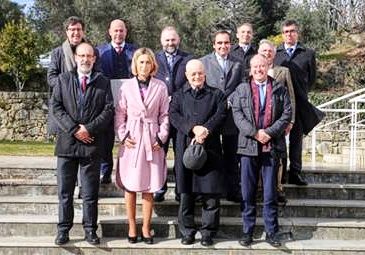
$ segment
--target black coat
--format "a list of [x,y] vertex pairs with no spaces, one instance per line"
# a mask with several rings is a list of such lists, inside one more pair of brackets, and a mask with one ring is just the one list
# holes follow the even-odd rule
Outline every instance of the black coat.
[[[113,100],[109,80],[99,72],[93,72],[90,81],[87,86],[86,93],[83,97],[76,72],[66,72],[59,75],[59,84],[54,87],[52,99],[52,111],[55,121],[59,128],[55,151],[55,155],[69,157],[98,157],[104,154],[103,147],[103,133],[106,129],[111,124],[114,117],[114,111]],[[86,144],[78,140],[74,136],[79,124],[83,124],[94,139],[93,143]]]
[[[224,94],[218,89],[210,87],[206,85],[195,94],[187,82],[183,87],[174,94],[170,106],[169,114],[170,116],[170,122],[177,130],[177,135],[175,165],[177,193],[199,193],[220,194],[224,192],[222,156],[222,152],[219,129],[225,117],[225,103]],[[205,142],[204,145],[208,155],[208,159],[202,169],[195,171],[185,168],[182,161],[184,151],[191,141],[193,137],[192,128],[196,125],[202,125],[208,129],[210,133]]]
[[293,55],[289,57],[283,44],[278,47],[275,59],[273,64],[287,67],[290,70],[296,102],[296,121],[301,121],[303,128],[303,132],[307,134],[323,119],[324,113],[319,110],[308,101],[308,93],[314,84],[316,79],[316,62],[314,50],[304,47],[302,44],[298,43]]
[[257,50],[255,46],[251,45],[245,53],[238,43],[234,45],[232,46],[230,51],[230,55],[236,58],[242,65],[244,72],[245,81],[246,79],[247,81],[249,77],[250,63],[251,58],[256,54],[257,54]]
[[[258,142],[254,137],[258,131],[255,122],[255,118],[251,87],[250,83],[242,83],[236,90],[233,96],[233,105],[232,110],[235,123],[239,130],[238,147],[237,153],[248,156],[257,156],[259,152],[258,149]],[[284,131],[291,120],[291,107],[290,98],[286,88],[283,84],[273,81],[272,90],[272,108],[271,125],[264,129],[266,133],[271,136],[271,144],[272,148],[271,153],[274,157],[284,157],[286,154],[286,149]]]
[[190,54],[180,50],[178,50],[174,60],[173,70],[171,74],[169,68],[166,56],[164,51],[160,51],[156,53],[156,60],[159,67],[157,73],[155,77],[160,80],[164,81],[168,88],[169,95],[171,95],[185,84],[187,80],[185,75],[186,63],[194,57]]

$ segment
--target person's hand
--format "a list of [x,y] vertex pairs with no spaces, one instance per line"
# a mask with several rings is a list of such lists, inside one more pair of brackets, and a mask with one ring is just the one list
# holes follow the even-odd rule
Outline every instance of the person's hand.
[[127,137],[124,142],[124,146],[125,146],[129,149],[135,148],[136,141],[134,139]]
[[94,138],[90,136],[90,135],[85,126],[81,124],[80,123],[79,128],[74,135],[76,138],[84,143],[89,144],[87,143],[92,143],[94,140]]
[[259,141],[262,144],[266,144],[271,138],[263,129],[259,129],[255,136],[255,139]]
[[285,136],[288,135],[293,127],[293,123],[289,123],[286,129],[285,130]]
[[193,127],[192,132],[194,133],[195,137],[199,137],[200,139],[204,139],[208,136],[209,132],[208,129],[203,126],[199,125]]
[[204,143],[205,139],[206,138],[195,136],[194,138],[197,143],[202,144]]
[[152,150],[154,151],[158,151],[162,148],[161,147],[158,142],[155,142],[152,146]]

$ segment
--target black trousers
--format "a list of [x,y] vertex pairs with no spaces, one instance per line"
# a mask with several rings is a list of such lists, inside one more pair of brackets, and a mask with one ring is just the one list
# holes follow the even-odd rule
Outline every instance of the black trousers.
[[238,135],[222,135],[222,141],[223,155],[224,165],[225,171],[224,171],[226,187],[227,192],[227,196],[237,196],[237,194],[240,194],[240,173],[238,165],[237,148],[238,139]]
[[83,219],[82,221],[85,232],[94,231],[97,229],[98,203],[98,196],[100,177],[99,171],[100,163],[100,159],[84,158],[58,157],[57,160],[57,181],[58,187],[59,209],[59,215],[58,232],[67,232],[72,228],[74,215],[73,197],[77,175],[80,165],[80,177],[82,188],[83,210]]
[[104,152],[100,165],[100,175],[109,177],[112,175],[113,165],[113,155],[112,151],[114,146],[115,138],[114,125],[114,121],[113,121],[108,129],[104,134]]
[[296,117],[296,119],[292,129],[291,129],[289,137],[289,155],[290,163],[289,170],[291,174],[298,174],[301,172],[302,168],[302,156],[303,134],[303,129],[302,124],[298,117]]
[[202,236],[207,236],[214,237],[218,230],[219,224],[220,201],[217,195],[213,194],[202,194],[184,193],[180,193],[180,201],[178,214],[179,232],[184,236],[192,236],[196,234],[197,230],[194,219],[195,198],[198,194],[202,196],[202,224],[200,230]]

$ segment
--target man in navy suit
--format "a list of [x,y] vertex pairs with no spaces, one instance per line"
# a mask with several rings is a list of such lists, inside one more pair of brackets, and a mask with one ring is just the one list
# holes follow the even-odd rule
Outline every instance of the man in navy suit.
[[[166,26],[162,31],[160,41],[161,39],[162,50],[156,53],[156,59],[159,66],[156,76],[160,80],[164,81],[168,88],[169,96],[171,97],[175,91],[182,87],[187,81],[185,74],[185,70],[186,64],[191,58],[192,60],[192,55],[183,51],[179,49],[180,42],[180,38],[175,28],[171,26]],[[155,202],[160,202],[164,200],[164,195],[168,189],[166,184],[160,191],[155,193],[154,198]],[[171,137],[173,142],[173,146],[175,149],[176,134],[176,130],[170,125],[170,139]],[[169,143],[167,141],[165,151],[167,152]],[[176,196],[177,200],[178,200],[178,195]]]
[[[124,79],[132,77],[131,70],[131,63],[134,51],[138,48],[132,44],[124,42],[127,35],[127,29],[124,21],[120,19],[115,19],[109,24],[108,31],[111,40],[110,42],[97,47],[99,54],[99,62],[101,70],[106,77],[110,79]],[[100,172],[101,176],[100,182],[103,184],[111,183],[111,177],[113,166],[113,158],[112,151],[114,143],[115,134],[114,133],[114,120],[110,124],[108,129],[105,134],[105,155],[102,160]]]

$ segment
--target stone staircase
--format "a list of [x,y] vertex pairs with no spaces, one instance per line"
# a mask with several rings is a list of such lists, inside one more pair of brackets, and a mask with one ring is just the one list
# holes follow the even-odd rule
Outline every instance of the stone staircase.
[[[7,254],[173,254],[314,254],[365,254],[365,171],[353,171],[321,168],[304,170],[305,175],[310,184],[306,187],[298,187],[294,185],[286,185],[285,189],[289,200],[285,206],[280,206],[279,213],[280,230],[283,234],[284,245],[275,249],[263,241],[263,220],[259,217],[255,235],[255,243],[249,248],[242,247],[237,243],[242,233],[242,221],[240,215],[240,205],[222,200],[220,230],[213,246],[209,248],[202,247],[198,240],[194,245],[186,246],[180,244],[177,222],[177,213],[178,203],[174,201],[174,187],[172,171],[169,171],[169,189],[166,202],[156,203],[152,222],[156,244],[148,245],[141,243],[129,244],[126,239],[128,229],[124,203],[123,193],[112,185],[101,185],[99,205],[99,224],[98,233],[102,238],[101,245],[93,246],[84,241],[81,221],[82,201],[75,199],[75,223],[70,233],[71,242],[61,247],[54,245],[58,209],[57,190],[54,166],[54,161],[42,164],[38,163],[38,159],[26,158],[17,162],[6,164],[5,159],[0,157],[0,255]],[[138,211],[141,212],[141,202],[139,197],[137,205]],[[197,222],[199,222],[199,210],[197,210]],[[29,164],[33,159],[37,164]],[[142,217],[138,214],[139,223]],[[261,215],[261,207],[258,214]]]

